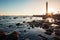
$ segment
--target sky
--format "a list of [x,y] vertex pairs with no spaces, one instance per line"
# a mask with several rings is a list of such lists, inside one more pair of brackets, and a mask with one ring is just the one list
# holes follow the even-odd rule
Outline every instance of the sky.
[[49,12],[52,12],[57,13],[57,11],[60,11],[60,0],[0,0],[0,15],[40,15],[45,14],[46,8],[46,1],[48,1],[49,7]]

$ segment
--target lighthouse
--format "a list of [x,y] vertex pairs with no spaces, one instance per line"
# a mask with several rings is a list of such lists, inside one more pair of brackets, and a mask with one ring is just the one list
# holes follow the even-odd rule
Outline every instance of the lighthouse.
[[48,16],[48,2],[46,2],[46,16]]
[[53,12],[49,13],[48,12],[48,2],[46,0],[46,17],[52,17],[53,16]]

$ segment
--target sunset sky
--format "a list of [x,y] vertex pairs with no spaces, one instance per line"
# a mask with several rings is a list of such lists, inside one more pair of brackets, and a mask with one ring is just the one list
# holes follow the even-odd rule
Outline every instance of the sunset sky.
[[[40,15],[45,14],[46,9],[45,11],[46,7],[46,0],[0,0],[0,15],[31,15],[36,14],[34,15],[39,14]],[[49,12],[52,12],[57,13],[57,11],[60,11],[60,0],[47,0],[49,4]]]

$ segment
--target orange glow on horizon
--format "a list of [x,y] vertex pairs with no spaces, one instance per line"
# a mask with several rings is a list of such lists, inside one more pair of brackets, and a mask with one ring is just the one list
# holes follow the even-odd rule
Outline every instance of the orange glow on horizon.
[[49,7],[48,9],[48,13],[52,13],[52,11],[54,15],[55,14],[57,13],[57,10],[54,8]]

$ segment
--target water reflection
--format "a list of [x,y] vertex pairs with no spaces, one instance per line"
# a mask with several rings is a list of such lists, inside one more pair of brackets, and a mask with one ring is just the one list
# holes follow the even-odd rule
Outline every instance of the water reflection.
[[41,17],[33,17],[32,21],[33,20],[43,20],[43,18]]
[[56,21],[52,18],[46,18],[46,20],[45,21],[50,23],[54,23]]
[[55,24],[52,24],[51,26],[55,26],[55,27],[59,25]]
[[51,24],[51,27],[55,29],[59,27],[59,25],[55,24]]
[[43,18],[41,17],[28,17],[24,19],[26,22],[30,22],[34,20],[41,20],[42,22]]

